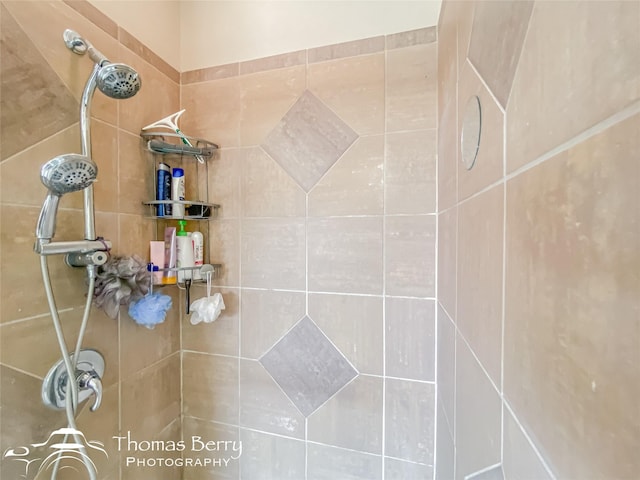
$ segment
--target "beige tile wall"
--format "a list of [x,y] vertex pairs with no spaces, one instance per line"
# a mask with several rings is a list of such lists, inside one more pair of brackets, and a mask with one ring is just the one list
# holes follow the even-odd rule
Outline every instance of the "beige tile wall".
[[[43,441],[53,429],[67,424],[62,412],[54,412],[41,405],[40,390],[43,376],[60,357],[42,283],[37,256],[32,251],[36,220],[46,192],[39,179],[39,167],[55,155],[79,151],[79,100],[93,62],[70,52],[61,40],[64,28],[74,28],[114,61],[129,63],[142,74],[143,88],[133,100],[113,101],[96,90],[92,112],[93,157],[99,167],[99,181],[95,184],[96,232],[113,242],[115,254],[148,256],[148,242],[156,232],[152,222],[143,218],[141,201],[149,196],[148,160],[143,154],[138,134],[141,126],[179,108],[179,75],[161,73],[162,64],[145,53],[143,46],[87,3],[2,1],[0,7],[3,61],[0,65],[2,132],[2,157],[0,161],[0,206],[1,210],[0,275],[3,287],[0,314],[0,361],[2,369],[0,450]],[[116,321],[94,309],[83,346],[101,351],[106,359],[103,405],[95,414],[84,408],[78,416],[78,425],[88,438],[104,442],[110,458],[98,458],[99,479],[119,479],[121,460],[113,436],[129,430],[139,439],[180,439],[181,392],[179,311],[173,308],[164,324],[151,331],[135,325],[124,310]],[[82,270],[70,270],[60,258],[49,258],[54,288],[68,344],[74,343],[81,319],[86,287]],[[82,239],[82,193],[64,196],[58,216],[57,240]],[[1,478],[19,478],[12,462],[1,460]],[[148,472],[123,470],[121,478],[161,478]],[[18,53],[14,61],[7,61],[9,48]],[[177,293],[172,293],[175,304],[179,301]],[[177,479],[175,470],[167,478]]]
[[[238,427],[245,446],[239,468],[243,478],[301,479],[306,478],[400,478],[404,475],[432,476],[434,459],[436,303],[436,246],[437,47],[434,28],[328,47],[182,74],[182,103],[186,110],[183,129],[219,143],[222,149],[210,169],[209,187],[214,200],[222,204],[221,218],[210,223],[210,258],[226,265],[218,289],[231,304],[214,324],[193,326],[183,317],[184,425],[233,434]],[[361,374],[305,419],[258,360],[306,314]],[[317,115],[335,115],[359,136],[315,184],[311,175],[302,187],[277,163],[278,149],[263,148],[272,131],[306,90]],[[237,470],[217,471],[211,478],[238,478]],[[313,145],[300,147],[313,154]]]
[[[506,479],[627,479],[639,472],[640,414],[638,407],[640,325],[638,312],[640,224],[637,189],[640,118],[640,32],[637,28],[640,6],[637,2],[484,2],[444,1],[439,28],[439,126],[438,391],[437,478],[461,478],[501,462]],[[471,95],[479,95],[482,105],[482,135],[477,163],[469,172],[461,166],[457,146],[464,107]]]

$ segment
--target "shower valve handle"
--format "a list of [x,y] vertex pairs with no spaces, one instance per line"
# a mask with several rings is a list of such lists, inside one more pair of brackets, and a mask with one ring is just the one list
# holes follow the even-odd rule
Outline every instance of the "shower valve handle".
[[77,378],[79,389],[87,390],[91,390],[95,396],[95,400],[93,404],[90,408],[91,411],[94,412],[100,407],[102,400],[102,393],[103,389],[101,381],[99,375],[93,370],[84,372]]

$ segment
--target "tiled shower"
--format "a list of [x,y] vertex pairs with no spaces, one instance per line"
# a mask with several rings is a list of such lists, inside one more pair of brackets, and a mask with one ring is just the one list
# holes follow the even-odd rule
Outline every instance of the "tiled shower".
[[[105,400],[97,414],[84,409],[77,420],[86,437],[104,441],[109,455],[98,462],[100,480],[315,479],[506,479],[634,478],[640,468],[635,452],[640,445],[638,314],[639,224],[636,194],[640,83],[640,5],[636,2],[444,2],[438,26],[180,73],[118,24],[84,1],[1,2],[0,286],[0,450],[41,440],[65,419],[40,404],[40,379],[59,357],[32,246],[34,226],[44,192],[37,175],[40,165],[55,155],[78,150],[77,107],[88,66],[67,52],[59,37],[65,28],[75,28],[111,57],[135,66],[144,83],[138,96],[116,104],[96,97],[93,119],[94,156],[100,170],[96,191],[97,232],[114,242],[114,253],[146,257],[157,227],[141,204],[152,190],[140,127],[185,107],[182,130],[222,146],[208,171],[210,199],[222,205],[218,218],[208,222],[208,260],[225,265],[214,289],[222,293],[227,308],[214,324],[192,326],[183,310],[184,294],[169,288],[175,305],[165,322],[152,331],[134,325],[124,309],[116,322],[95,310],[85,344],[106,355]],[[242,441],[240,459],[205,467],[128,467],[130,451],[119,449],[111,437],[129,433],[136,439]],[[52,258],[55,289],[65,329],[72,333],[79,325],[85,287],[82,275]],[[468,172],[459,161],[457,143],[467,99],[478,94],[482,105],[482,138],[476,166]],[[82,195],[65,195],[60,212],[60,239],[80,238]],[[1,478],[17,478],[16,464],[1,460]],[[200,285],[192,290],[192,300],[207,294]]]

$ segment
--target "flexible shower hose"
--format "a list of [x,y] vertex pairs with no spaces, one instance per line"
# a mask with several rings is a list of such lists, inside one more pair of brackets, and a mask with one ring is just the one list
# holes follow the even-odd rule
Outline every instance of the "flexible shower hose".
[[[89,276],[89,284],[86,302],[81,325],[76,344],[75,354],[72,360],[69,354],[66,344],[52,289],[48,266],[47,257],[43,255],[40,258],[44,286],[59,346],[68,377],[67,386],[67,394],[65,399],[66,413],[69,429],[77,430],[75,419],[75,412],[78,402],[78,394],[75,376],[75,368],[88,322],[95,286],[95,276],[94,267],[87,269]],[[81,445],[82,458],[89,475],[89,480],[96,480],[96,468],[88,456],[79,436],[74,433],[75,444]],[[56,461],[54,467],[51,479],[56,480],[60,461]],[[63,443],[67,442],[68,434],[66,434]],[[58,459],[63,454],[60,450]]]

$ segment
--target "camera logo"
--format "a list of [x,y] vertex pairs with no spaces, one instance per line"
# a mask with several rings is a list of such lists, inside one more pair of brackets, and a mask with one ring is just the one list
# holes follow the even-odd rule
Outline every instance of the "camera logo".
[[61,428],[51,433],[45,442],[32,444],[28,447],[19,447],[7,450],[4,454],[5,459],[24,463],[24,474],[20,477],[30,480],[44,478],[43,472],[50,470],[56,470],[60,472],[66,469],[78,471],[85,470],[91,470],[97,473],[97,469],[90,455],[91,453],[104,454],[106,458],[109,458],[102,442],[96,441],[88,441],[80,430],[70,428]]

